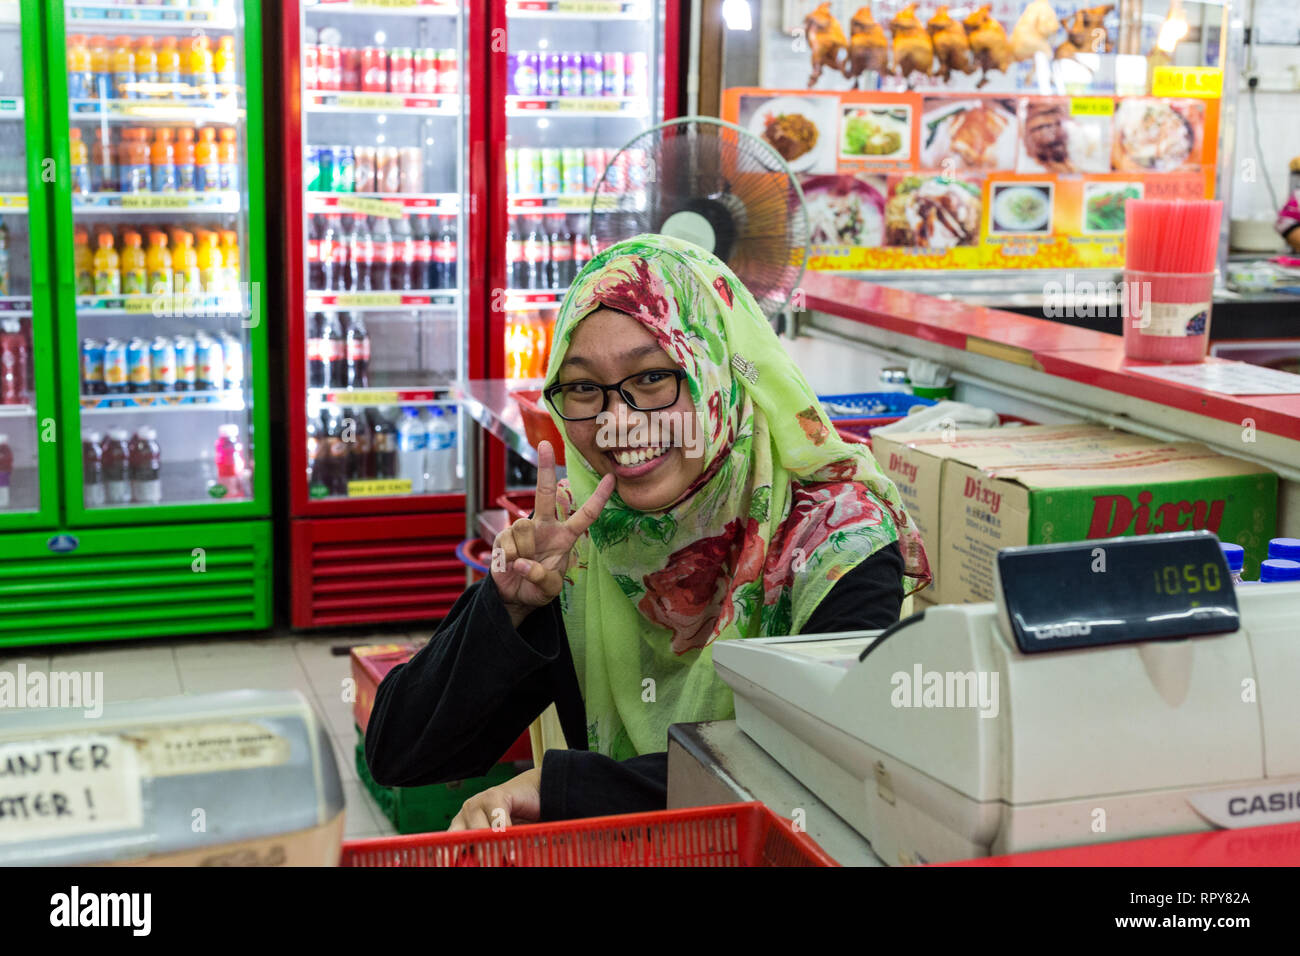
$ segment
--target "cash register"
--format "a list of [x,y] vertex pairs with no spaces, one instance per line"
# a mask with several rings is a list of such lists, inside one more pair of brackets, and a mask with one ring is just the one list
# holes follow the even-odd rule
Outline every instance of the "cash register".
[[931,607],[883,631],[729,641],[714,646],[715,667],[734,692],[737,724],[746,734],[862,835],[886,863],[908,865],[1223,828],[1300,821],[1300,584],[1234,585],[1214,534],[1201,531],[1003,549],[995,558],[995,602]]

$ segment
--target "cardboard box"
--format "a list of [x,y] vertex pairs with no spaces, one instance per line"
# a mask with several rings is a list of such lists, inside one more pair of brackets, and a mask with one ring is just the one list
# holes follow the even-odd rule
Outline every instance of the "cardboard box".
[[993,601],[993,559],[1000,547],[1075,541],[1182,530],[1209,530],[1247,549],[1248,561],[1258,566],[1276,526],[1277,476],[1261,465],[1220,455],[1197,443],[1175,443],[1151,447],[1115,447],[1102,456],[1064,464],[1009,463],[991,467],[974,462],[948,461],[943,472],[940,507],[939,559],[943,570],[936,596],[940,604]]
[[946,436],[938,432],[912,432],[873,436],[873,454],[899,490],[902,499],[925,544],[935,582],[925,593],[933,598],[937,593],[941,564],[939,519],[941,486],[945,464],[955,459],[976,465],[991,466],[1009,463],[1051,462],[1058,463],[1094,458],[1113,448],[1157,447],[1158,441],[1096,425],[1056,425],[962,431]]

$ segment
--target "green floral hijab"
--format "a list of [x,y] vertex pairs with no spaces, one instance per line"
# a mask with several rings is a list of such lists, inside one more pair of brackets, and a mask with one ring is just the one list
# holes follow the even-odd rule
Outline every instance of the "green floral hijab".
[[[578,322],[603,306],[632,315],[653,333],[666,353],[684,370],[705,446],[705,471],[677,503],[659,514],[632,510],[615,493],[577,546],[577,559],[566,576],[560,604],[586,708],[589,748],[620,759],[665,749],[669,724],[734,717],[732,692],[715,674],[710,644],[720,640],[798,633],[839,577],[889,543],[899,541],[905,564],[905,594],[925,587],[931,577],[919,535],[907,516],[896,489],[865,446],[839,439],[803,375],[785,351],[750,293],[721,261],[690,242],[644,234],[609,247],[581,271],[560,309],[545,385],[554,384]],[[600,478],[568,439],[564,420],[551,413],[564,438],[569,477],[559,485],[562,509],[590,497]]]

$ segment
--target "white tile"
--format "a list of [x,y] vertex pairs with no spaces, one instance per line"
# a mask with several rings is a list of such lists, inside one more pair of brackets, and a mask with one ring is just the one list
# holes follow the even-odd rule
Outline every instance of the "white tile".
[[52,654],[51,667],[60,670],[106,670],[112,667],[157,667],[161,669],[175,669],[175,656],[172,646],[139,644],[124,645],[103,644],[87,650],[84,645],[76,645],[63,652],[56,651]]
[[184,690],[174,664],[169,670],[157,669],[146,670],[128,669],[116,671],[109,670],[105,672],[103,689],[105,701],[109,702],[174,696],[182,694]]
[[374,803],[372,798],[359,781],[344,781],[343,786],[346,814],[345,836],[352,838],[368,835],[379,835],[383,814]]
[[226,667],[246,665],[266,666],[290,662],[297,663],[291,640],[281,639],[273,641],[250,640],[246,641],[191,641],[175,646],[175,658],[183,669],[187,665],[198,667],[217,665]]
[[300,690],[309,700],[313,699],[309,681],[297,660],[272,666],[252,666],[244,665],[223,667],[186,665],[182,662],[179,668],[181,684],[186,693],[205,693],[239,689]]
[[[47,673],[50,671],[51,655],[33,655],[21,653],[22,649],[18,648],[11,649],[0,649],[0,671],[9,672],[16,681],[19,664],[23,665],[25,673],[29,674],[35,672]],[[13,656],[5,656],[5,650],[13,651]]]
[[330,696],[319,696],[315,698],[319,710],[327,722],[330,731],[342,742],[355,736],[356,723],[351,704],[343,702],[337,694]]
[[356,767],[355,746],[355,740],[348,742],[330,733],[331,743],[339,769],[341,779],[345,781],[358,781],[359,779]]

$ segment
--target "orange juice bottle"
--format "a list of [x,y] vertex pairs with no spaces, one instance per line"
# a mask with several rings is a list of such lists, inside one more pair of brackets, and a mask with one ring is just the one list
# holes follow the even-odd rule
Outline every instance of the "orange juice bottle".
[[83,227],[76,227],[74,231],[74,264],[76,276],[76,295],[94,295],[94,275],[92,254],[87,230]]
[[224,291],[225,278],[223,257],[218,244],[218,236],[214,231],[202,230],[198,237],[199,243],[196,256],[199,272],[200,281],[203,291],[207,293],[219,293]]
[[86,99],[92,97],[94,88],[94,78],[86,35],[68,35],[67,45],[68,95],[70,99]]
[[[159,78],[157,55],[154,46],[154,38],[150,36],[143,36],[136,41],[135,52],[135,69],[137,82],[143,84],[157,85]],[[156,95],[156,91],[147,88],[142,91],[141,96],[146,97]]]
[[215,130],[210,127],[204,127],[199,132],[199,140],[195,147],[196,187],[199,191],[215,191],[221,189],[219,153],[215,140]]
[[156,55],[156,66],[159,83],[172,87],[164,95],[169,98],[175,98],[177,94],[175,87],[182,82],[181,69],[181,60],[176,37],[168,36],[160,40]]
[[109,99],[112,95],[112,73],[107,38],[97,35],[89,37],[88,48],[93,79],[93,85],[88,95],[92,98],[103,100]]
[[111,59],[111,66],[113,86],[113,96],[119,99],[133,99],[138,97],[135,87],[136,80],[135,59],[131,46],[130,37],[122,35],[114,38]]
[[213,68],[217,84],[223,86],[222,95],[234,95],[237,80],[236,59],[233,34],[219,37],[217,48],[213,55]]
[[120,191],[130,193],[150,192],[152,181],[150,145],[148,139],[148,128],[129,128],[123,132],[119,152]]
[[188,192],[196,189],[196,177],[194,133],[194,129],[189,127],[180,127],[175,130],[174,158],[176,169],[177,187],[179,191]]
[[73,194],[82,195],[90,193],[92,189],[88,150],[82,138],[80,129],[74,127],[69,130],[69,147],[71,171],[71,186]]
[[147,279],[146,256],[142,246],[141,234],[134,230],[128,230],[123,233],[123,249],[120,254],[121,268],[121,281],[122,293],[126,295],[144,294],[147,290]]
[[178,188],[178,178],[171,130],[164,127],[156,130],[156,137],[151,147],[152,187],[153,192],[176,192]]
[[154,295],[170,295],[172,291],[172,258],[167,245],[167,236],[161,231],[155,230],[150,233],[150,244],[146,254],[146,264],[148,288]]
[[238,290],[241,276],[241,267],[237,233],[233,230],[221,230],[221,251],[226,275],[225,286],[227,290],[233,292]]
[[99,295],[121,295],[120,259],[114,247],[113,235],[108,232],[101,232],[98,237],[98,248],[93,257],[94,281],[94,294]]
[[174,290],[178,294],[198,294],[202,291],[197,254],[194,248],[194,235],[186,231],[179,231],[179,245],[174,249],[172,257],[173,279]]
[[239,186],[239,168],[236,143],[237,131],[232,127],[221,128],[219,133],[218,154],[219,176],[222,190],[237,190]]
[[194,36],[186,40],[186,58],[188,62],[188,77],[190,83],[200,95],[212,95],[216,79],[214,71],[212,50],[208,36]]

